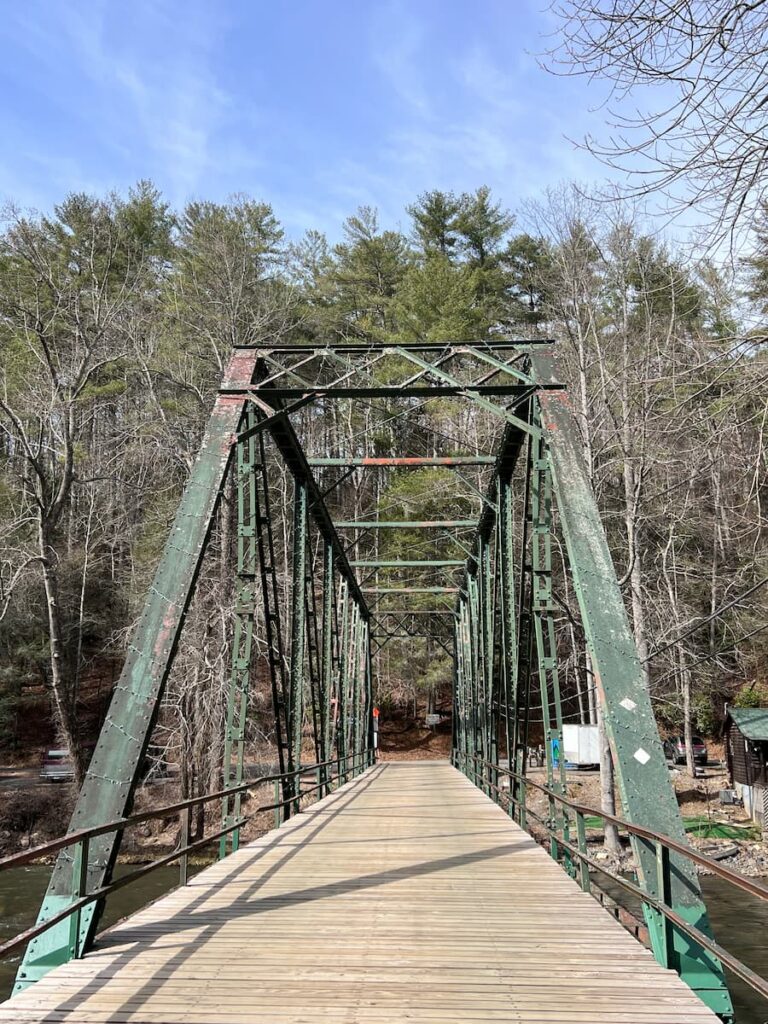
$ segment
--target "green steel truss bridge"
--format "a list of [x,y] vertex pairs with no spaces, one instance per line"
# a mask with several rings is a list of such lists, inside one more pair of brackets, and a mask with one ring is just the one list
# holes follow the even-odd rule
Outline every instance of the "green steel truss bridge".
[[[24,950],[13,998],[0,1008],[0,1020],[67,1021],[413,1020],[731,1020],[732,1010],[723,964],[767,997],[768,984],[713,941],[695,867],[709,860],[689,848],[584,459],[577,416],[557,375],[552,344],[498,340],[466,343],[265,345],[234,350],[123,667],[65,838],[0,862],[2,868],[57,854],[37,924],[0,947],[5,956]],[[223,776],[217,792],[136,814],[133,801],[226,481],[233,480],[237,505],[237,582]],[[636,880],[614,877],[643,907],[634,929],[652,955],[594,900],[601,876],[586,834],[589,809],[567,798],[564,760],[554,756],[563,726],[562,667],[557,641],[558,573],[565,578],[573,629],[583,646],[614,758],[623,818],[612,818],[629,836],[638,868]],[[376,763],[374,717],[377,667],[393,642],[417,644],[424,638],[454,659],[453,760],[442,765]],[[363,480],[432,467],[451,471],[455,494],[442,471],[430,505],[445,511],[425,521],[335,514],[339,495]],[[171,861],[180,864],[180,889],[96,940],[101,909],[112,891]],[[113,873],[124,832],[141,821],[178,815],[178,849],[124,876]],[[249,701],[259,686],[271,702],[276,771],[260,782],[245,778],[244,757]],[[272,810],[279,827],[252,845],[239,840],[248,818]],[[275,533],[276,479],[290,483],[287,547]],[[412,448],[395,457],[376,453],[381,430],[391,439],[407,417]],[[459,451],[451,431],[472,408],[476,425],[474,450]],[[220,863],[190,878],[189,855],[216,842]],[[546,772],[531,779],[526,754],[535,741],[545,749]],[[385,557],[392,531],[404,531],[412,558]],[[762,885],[716,865],[714,870],[754,895],[768,896]],[[210,831],[191,841],[190,812],[206,806]],[[422,425],[418,412],[427,403],[443,411],[444,431]]]

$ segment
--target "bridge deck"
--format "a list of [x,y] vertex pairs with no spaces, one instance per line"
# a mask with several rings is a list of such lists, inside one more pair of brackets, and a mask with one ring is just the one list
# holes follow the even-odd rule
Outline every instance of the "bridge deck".
[[39,983],[0,1007],[0,1021],[175,1024],[295,1024],[411,1021],[426,1024],[491,1021],[668,1024],[718,1020],[673,973],[664,969],[492,802],[449,765],[431,763],[382,763],[278,829],[196,876],[186,888],[173,892],[105,934],[93,954],[52,971]]

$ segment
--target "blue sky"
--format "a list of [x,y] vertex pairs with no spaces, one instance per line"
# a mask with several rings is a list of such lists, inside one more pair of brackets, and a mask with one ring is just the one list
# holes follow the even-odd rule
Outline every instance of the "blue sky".
[[48,0],[6,0],[2,5],[0,200],[45,210],[71,190],[123,190],[140,178],[151,178],[176,207],[190,198],[222,199],[239,191],[270,202],[292,236],[316,227],[337,236],[343,219],[362,203],[377,206],[386,225],[406,225],[405,205],[427,188],[468,190],[487,183],[510,208],[560,181],[602,178],[604,169],[565,138],[601,128],[600,89],[579,79],[556,78],[539,69],[533,54],[544,49],[553,26],[543,0]]

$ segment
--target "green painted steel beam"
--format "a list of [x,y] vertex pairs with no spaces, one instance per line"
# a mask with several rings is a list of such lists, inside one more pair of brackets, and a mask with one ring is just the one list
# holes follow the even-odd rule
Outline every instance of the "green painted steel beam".
[[[305,583],[307,572],[307,538],[308,516],[307,486],[305,481],[297,477],[294,486],[294,505],[293,528],[290,668],[288,701],[290,710],[289,727],[289,772],[297,772],[301,765],[307,644],[307,613],[305,595]],[[293,780],[293,803],[289,806],[294,814],[299,812],[301,779],[297,774]]]
[[420,529],[439,528],[443,529],[454,528],[473,528],[477,526],[477,521],[473,520],[410,521],[405,520],[397,521],[369,520],[371,521],[337,521],[333,523],[337,529]]
[[463,566],[466,563],[461,559],[436,559],[434,560],[389,560],[367,561],[353,561],[349,564],[354,568],[358,567],[367,568],[420,568],[453,567]]
[[[321,740],[321,760],[325,762],[331,760],[333,722],[332,713],[334,617],[334,573],[333,550],[327,540],[324,544],[324,571],[322,617],[322,644],[320,706]],[[323,791],[326,796],[330,793],[330,769],[326,765],[322,770]]]
[[472,357],[493,367],[499,372],[510,374],[526,384],[530,385],[535,383],[529,375],[506,363],[481,350],[467,350],[472,356]]
[[[474,387],[470,386],[462,386],[459,393],[473,401],[478,407],[491,414],[506,421],[521,430],[534,436],[539,436],[538,428],[529,423],[502,407],[490,401]],[[397,348],[397,352],[435,377],[451,387],[460,386],[460,382],[456,378],[419,357],[407,349]],[[521,384],[517,389],[521,396],[531,393],[532,388]],[[561,391],[562,386],[557,382],[553,382],[548,385]]]
[[[310,395],[323,399],[338,400],[354,398],[363,399],[388,398],[417,398],[468,397],[483,404],[488,412],[492,403],[486,403],[489,397],[505,397],[524,396],[532,390],[529,384],[495,384],[489,385],[457,382],[456,383],[427,385],[345,386],[340,385],[281,387],[232,388],[222,389],[223,394],[242,395],[257,394],[271,404],[288,399],[307,399]],[[500,406],[492,406],[498,416],[513,417]],[[563,385],[557,384],[545,388],[561,389]]]
[[371,457],[344,458],[340,457],[313,457],[308,459],[308,464],[313,467],[338,467],[351,468],[355,467],[372,468],[421,468],[436,467],[449,468],[463,466],[476,466],[493,465],[496,461],[494,456],[446,456],[424,457],[419,456]]
[[[259,560],[257,519],[259,514],[256,475],[261,468],[255,433],[247,440],[236,443],[237,533],[237,575],[239,580],[238,593],[234,609],[234,625],[230,663],[230,681],[227,698],[222,773],[223,789],[237,788],[243,780],[246,724],[249,704],[254,622],[256,607],[256,581]],[[222,829],[234,826],[241,818],[241,793],[222,799]],[[219,859],[239,848],[239,827],[219,838]],[[256,411],[249,407],[244,416],[244,423],[255,427]]]
[[390,615],[436,616],[455,615],[453,608],[433,609],[406,609],[402,608],[390,609],[384,609],[377,607],[372,612],[372,618],[377,621],[381,616]]
[[[140,617],[131,638],[121,673],[69,825],[69,832],[124,817],[129,813],[145,754],[181,632],[232,455],[232,442],[242,418],[244,400],[220,394],[216,399],[196,462],[188,481]],[[69,921],[65,920],[31,941],[18,972],[15,991],[20,991],[58,965],[70,959],[72,950]],[[40,922],[64,909],[72,900],[73,855],[67,850],[59,853],[38,918]],[[111,876],[122,833],[99,837],[90,843],[87,883],[91,891],[105,884]],[[253,377],[257,352],[240,350],[233,355],[225,373],[225,382],[232,387],[249,385]],[[79,946],[86,949],[98,921],[101,904],[90,904],[81,911]]]
[[381,595],[392,594],[440,594],[459,593],[459,587],[436,587],[396,587],[388,588],[384,587],[364,588],[363,592],[367,594]]
[[[539,396],[542,428],[549,445],[554,491],[597,689],[612,750],[623,811],[629,821],[667,835],[684,844],[687,840],[640,662],[584,458],[581,432],[566,398],[550,391]],[[681,931],[668,924],[671,949],[667,947],[664,930],[654,911],[646,912],[655,956],[675,969],[708,1006],[725,1018],[732,1016],[731,1002],[720,963]],[[711,933],[695,867],[683,856],[671,854],[671,906],[680,916],[707,935]],[[633,842],[642,887],[655,896],[660,896],[654,844],[636,838]],[[536,378],[547,382],[555,379],[555,364],[550,355],[538,350],[531,355]]]
[[[325,342],[314,345],[272,345],[260,343],[237,345],[236,348],[268,353],[306,355],[311,351],[319,355],[332,353],[352,355],[396,351],[390,342],[372,342],[362,343],[338,342]],[[554,344],[553,339],[525,339],[496,338],[492,339],[474,339],[458,342],[453,340],[411,343],[406,346],[409,351],[443,353],[447,350],[459,351],[463,349],[476,348],[489,352],[516,349],[524,351],[531,347],[540,347]]]
[[[300,442],[290,421],[286,418],[282,418],[272,415],[268,422],[268,428],[273,440],[295,480],[301,481],[307,487],[308,509],[321,535],[333,548],[336,569],[347,582],[354,600],[359,604],[364,618],[369,614],[355,575],[349,565],[345,547],[337,533],[321,492],[315,480]],[[265,412],[273,414],[280,411],[255,396]]]

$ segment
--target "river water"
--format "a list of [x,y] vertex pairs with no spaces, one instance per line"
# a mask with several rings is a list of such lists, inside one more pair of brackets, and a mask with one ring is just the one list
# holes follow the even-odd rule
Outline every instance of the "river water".
[[[719,878],[704,876],[701,881],[715,936],[719,943],[758,973],[768,978],[768,904],[737,889]],[[33,865],[0,872],[0,942],[8,939],[33,923],[47,885],[50,867]],[[136,883],[115,892],[107,901],[102,927],[107,927],[165,893],[178,884],[178,867],[168,866],[149,874]],[[736,1011],[736,1024],[768,1024],[768,1004],[736,978],[729,981]],[[20,959],[14,956],[0,963],[0,999],[9,994]],[[134,870],[134,866],[120,866],[117,875]]]

